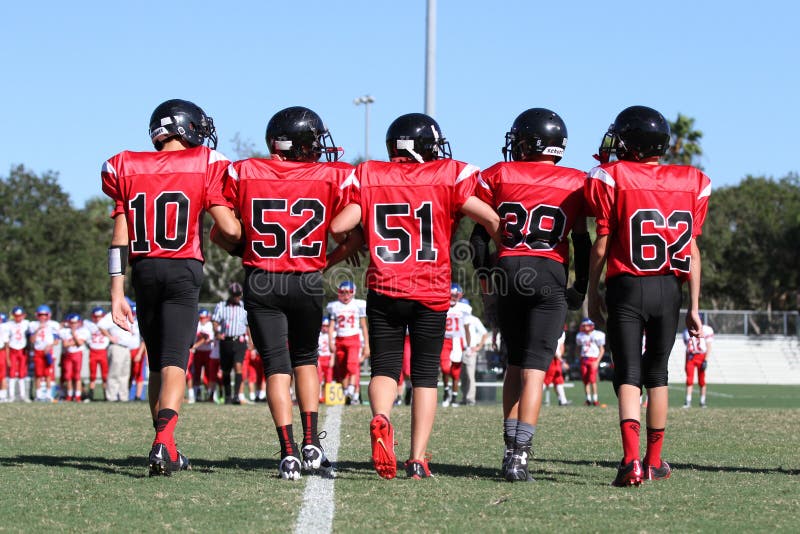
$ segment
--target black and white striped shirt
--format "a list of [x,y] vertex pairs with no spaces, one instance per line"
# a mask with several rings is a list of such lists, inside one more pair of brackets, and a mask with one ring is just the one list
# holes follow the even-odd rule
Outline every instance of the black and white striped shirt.
[[226,300],[218,303],[215,308],[212,317],[212,321],[220,326],[222,334],[226,337],[237,337],[245,335],[248,325],[246,311],[242,302],[236,304]]

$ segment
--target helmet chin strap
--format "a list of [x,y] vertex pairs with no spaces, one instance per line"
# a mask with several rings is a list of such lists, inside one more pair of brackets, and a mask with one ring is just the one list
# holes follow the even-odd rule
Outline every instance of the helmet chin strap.
[[420,155],[412,149],[407,149],[407,150],[414,158],[418,163],[423,163],[425,162],[421,155]]

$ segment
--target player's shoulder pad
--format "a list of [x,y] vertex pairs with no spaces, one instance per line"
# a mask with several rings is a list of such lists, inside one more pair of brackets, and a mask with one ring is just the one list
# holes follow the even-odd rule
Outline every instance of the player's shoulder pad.
[[616,182],[612,175],[604,168],[605,163],[604,165],[594,167],[587,173],[587,178],[597,180],[611,187],[616,187]]
[[231,161],[225,155],[218,151],[214,149],[209,149],[209,156],[208,163],[213,164],[219,162],[228,163]]

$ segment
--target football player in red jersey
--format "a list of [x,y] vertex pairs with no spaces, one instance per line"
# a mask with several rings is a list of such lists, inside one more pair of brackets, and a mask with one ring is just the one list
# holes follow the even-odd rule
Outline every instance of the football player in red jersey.
[[127,263],[130,258],[133,285],[137,297],[139,326],[148,350],[150,374],[148,399],[156,434],[149,457],[150,475],[168,475],[187,466],[189,461],[175,448],[174,431],[184,394],[188,350],[195,338],[199,292],[203,277],[201,216],[207,210],[214,220],[217,231],[231,241],[239,240],[241,230],[229,203],[222,195],[222,180],[229,160],[215,150],[217,137],[213,122],[199,107],[189,101],[173,99],[160,104],[150,116],[149,130],[156,152],[121,152],[104,163],[102,171],[102,189],[114,202],[113,212],[114,228],[109,254],[109,272],[111,279],[112,319],[119,327],[128,330],[134,319],[131,308],[124,295],[124,277]]
[[[233,204],[243,223],[244,231],[243,260],[247,278],[244,290],[244,301],[254,345],[263,359],[267,386],[267,399],[281,445],[280,477],[291,480],[300,479],[301,467],[331,475],[332,467],[321,447],[317,430],[319,397],[318,356],[319,327],[323,313],[322,303],[323,293],[321,270],[325,267],[329,223],[344,206],[355,178],[353,166],[338,161],[339,152],[319,115],[307,108],[298,106],[284,109],[275,114],[267,124],[266,141],[272,159],[253,158],[237,162],[230,166],[225,185],[225,195]],[[302,451],[293,440],[291,387],[293,377],[303,428]],[[318,161],[324,153],[327,163]]]
[[499,219],[492,209],[473,195],[479,171],[476,167],[451,159],[449,147],[436,121],[424,114],[412,113],[397,118],[388,128],[386,142],[391,162],[369,161],[359,164],[352,202],[332,224],[334,233],[349,231],[361,223],[369,246],[370,263],[366,276],[370,345],[372,357],[372,377],[368,389],[373,418],[370,425],[374,467],[382,478],[393,478],[396,474],[396,457],[394,451],[394,433],[389,418],[397,393],[397,384],[401,370],[405,332],[409,328],[412,349],[411,370],[413,388],[411,450],[405,469],[410,478],[423,478],[431,475],[425,454],[436,411],[438,370],[450,297],[450,240],[454,223],[462,213],[485,225],[492,236],[496,234]]
[[[608,310],[607,335],[615,366],[614,387],[619,400],[619,413],[623,455],[613,486],[639,485],[644,480],[667,479],[671,473],[669,465],[660,458],[668,409],[667,370],[668,358],[675,341],[682,298],[681,285],[688,280],[690,298],[685,322],[691,336],[702,335],[702,324],[698,313],[701,267],[701,258],[695,239],[700,234],[706,216],[711,182],[700,170],[689,166],[659,165],[659,158],[665,154],[670,140],[669,124],[659,111],[643,106],[632,106],[622,111],[604,136],[599,153],[600,165],[590,171],[585,186],[585,196],[596,218],[598,235],[590,258],[589,314],[595,321],[602,320],[603,303],[597,288],[603,267],[607,263],[605,304]],[[643,386],[647,389],[647,449],[642,463],[639,448],[640,418],[640,394]],[[647,338],[646,349],[642,354],[642,333]],[[609,161],[613,153],[618,161]]]
[[[582,303],[588,280],[588,259],[591,243],[586,227],[587,208],[583,196],[584,172],[556,165],[563,155],[567,142],[567,127],[557,113],[543,108],[531,108],[519,114],[507,135],[503,153],[506,161],[495,164],[484,172],[478,186],[478,196],[497,210],[501,219],[501,244],[498,249],[499,287],[499,319],[501,332],[508,349],[508,368],[505,375],[503,393],[505,455],[503,461],[503,477],[509,481],[531,481],[529,470],[532,443],[542,402],[543,382],[563,329],[569,298],[571,308],[577,308]],[[566,237],[571,233],[575,255],[575,283],[568,291],[566,286],[569,262],[569,244]]]

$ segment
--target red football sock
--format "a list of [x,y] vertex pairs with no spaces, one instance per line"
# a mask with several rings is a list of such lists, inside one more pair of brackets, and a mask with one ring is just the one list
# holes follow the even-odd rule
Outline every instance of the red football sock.
[[647,448],[644,463],[657,468],[661,466],[661,449],[662,449],[664,433],[665,429],[655,429],[647,427]]
[[623,463],[626,464],[634,460],[640,459],[639,447],[640,433],[640,422],[632,419],[627,419],[620,422],[623,450]]
[[171,461],[178,461],[177,450],[174,439],[174,430],[178,420],[178,413],[170,409],[163,409],[158,412],[156,423],[156,436],[153,444],[160,443],[166,445]]

